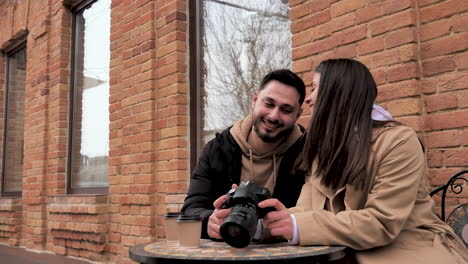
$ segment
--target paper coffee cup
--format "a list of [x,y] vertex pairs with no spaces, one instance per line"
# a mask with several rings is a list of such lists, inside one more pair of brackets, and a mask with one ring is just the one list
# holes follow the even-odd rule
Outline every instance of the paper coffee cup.
[[180,215],[177,219],[178,232],[179,240],[179,246],[184,247],[200,247],[200,240],[202,224],[201,218],[199,216],[187,215]]
[[169,212],[164,215],[165,225],[166,240],[169,241],[178,241],[178,233],[177,228],[178,230],[177,221],[177,217],[183,214],[180,212]]

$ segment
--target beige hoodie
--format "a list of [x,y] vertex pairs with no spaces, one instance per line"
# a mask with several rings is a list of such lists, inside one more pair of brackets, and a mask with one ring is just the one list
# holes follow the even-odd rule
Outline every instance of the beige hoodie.
[[242,165],[240,182],[247,181],[252,181],[268,189],[273,194],[277,176],[277,172],[284,153],[302,136],[302,132],[297,124],[295,124],[292,132],[286,137],[282,139],[282,143],[272,151],[261,156],[247,141],[247,139],[252,130],[253,121],[252,120],[252,114],[250,114],[242,120],[236,122],[230,130],[231,134],[242,150]]

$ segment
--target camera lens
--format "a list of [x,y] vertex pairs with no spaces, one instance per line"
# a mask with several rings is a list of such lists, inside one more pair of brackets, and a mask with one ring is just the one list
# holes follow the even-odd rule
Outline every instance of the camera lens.
[[226,219],[223,223],[220,228],[220,232],[221,236],[225,241],[228,244],[234,247],[241,248],[248,246],[251,240],[255,233],[258,219],[256,215],[255,209],[249,207],[239,206],[234,206],[232,212]]
[[230,222],[231,223],[226,223],[223,228],[224,232],[226,233],[223,237],[225,238],[225,242],[230,245],[234,247],[241,248],[248,246],[251,240],[251,237],[249,231],[244,227],[236,223]]
[[242,182],[237,189],[232,189],[227,193],[228,199],[223,206],[226,206],[223,208],[232,208],[232,212],[224,221],[220,228],[220,234],[226,243],[234,247],[241,248],[248,246],[256,232],[258,219],[263,217],[265,213],[263,208],[259,208],[257,204],[261,201],[271,198],[271,195],[268,189],[264,188],[253,182]]
[[238,237],[242,236],[242,233],[243,231],[241,227],[235,224],[231,225],[230,224],[227,228],[229,235],[230,236],[234,237]]

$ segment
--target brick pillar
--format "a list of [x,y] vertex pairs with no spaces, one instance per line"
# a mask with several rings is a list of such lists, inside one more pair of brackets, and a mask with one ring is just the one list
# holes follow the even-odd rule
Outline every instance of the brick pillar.
[[109,173],[110,216],[109,247],[111,261],[118,263],[129,263],[128,254],[129,247],[137,244],[154,240],[155,234],[156,201],[155,167],[156,116],[155,61],[156,27],[155,20],[156,5],[161,1],[112,1],[111,22],[111,53],[110,76],[110,140]]
[[[50,35],[48,34],[50,22],[49,17],[49,2],[44,0],[38,1],[31,1],[30,9],[35,11],[30,12],[28,28],[32,33],[28,35],[27,51],[28,67],[26,82],[24,140],[23,194],[22,198],[24,214],[23,219],[22,245],[32,249],[43,249],[45,245],[46,225],[46,192],[45,188],[46,184],[46,166],[48,157],[47,153],[48,149],[47,135],[48,127],[48,92],[50,75],[48,71],[50,47]],[[35,65],[42,65],[42,67],[32,67]]]

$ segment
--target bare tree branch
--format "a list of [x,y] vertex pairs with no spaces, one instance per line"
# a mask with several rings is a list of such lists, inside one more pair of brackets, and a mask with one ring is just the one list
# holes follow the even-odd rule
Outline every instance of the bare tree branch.
[[291,43],[290,24],[288,16],[289,8],[282,4],[280,0],[237,1],[233,3],[225,1],[212,0],[206,2],[204,13],[204,23],[205,35],[203,48],[205,61],[204,87],[206,96],[205,107],[206,120],[205,125],[209,129],[221,129],[250,113],[252,97],[264,76],[274,70],[284,68],[291,68]]

